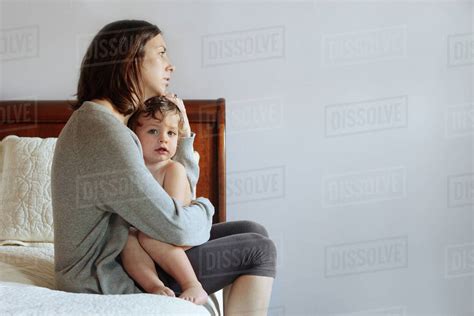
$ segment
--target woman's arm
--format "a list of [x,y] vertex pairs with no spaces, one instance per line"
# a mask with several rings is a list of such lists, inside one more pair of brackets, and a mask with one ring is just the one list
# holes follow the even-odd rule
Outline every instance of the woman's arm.
[[183,101],[177,97],[167,96],[168,99],[177,105],[177,106],[183,115],[184,122],[183,126],[184,134],[180,137],[176,153],[172,159],[180,163],[184,166],[191,189],[191,194],[194,198],[195,194],[195,190],[199,177],[199,166],[194,155],[194,150],[193,145],[196,133],[191,132],[190,124],[187,115],[185,107]]
[[195,133],[191,133],[191,137],[181,137],[179,140],[177,150],[173,160],[179,163],[184,166],[189,183],[191,190],[191,196],[194,197],[195,195],[195,190],[199,177],[200,171],[198,163],[195,158],[193,145],[195,136]]
[[[86,207],[91,205],[101,210],[116,213],[129,223],[152,238],[177,245],[198,245],[208,240],[214,212],[214,208],[207,198],[198,198],[188,206],[183,206],[178,202],[170,197],[156,181],[144,163],[142,155],[132,135],[131,131],[112,116],[108,116],[103,122],[97,122],[92,125],[86,123],[80,125],[80,136],[90,140],[85,147],[81,149],[80,156],[83,162],[79,182],[78,192],[83,195],[82,204]],[[90,117],[91,122],[97,119]]]

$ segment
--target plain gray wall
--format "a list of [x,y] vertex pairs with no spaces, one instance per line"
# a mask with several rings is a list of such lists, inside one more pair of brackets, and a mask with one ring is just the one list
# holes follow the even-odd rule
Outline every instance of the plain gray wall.
[[75,93],[79,64],[89,40],[106,23],[119,19],[144,19],[157,24],[164,32],[171,59],[177,68],[170,89],[184,98],[227,98],[227,152],[228,220],[250,219],[265,224],[279,250],[278,271],[271,303],[270,315],[467,315],[473,312],[474,253],[473,222],[474,185],[472,140],[474,131],[473,76],[474,50],[473,3],[468,1],[274,1],[198,1],[1,1],[1,99],[68,99]]

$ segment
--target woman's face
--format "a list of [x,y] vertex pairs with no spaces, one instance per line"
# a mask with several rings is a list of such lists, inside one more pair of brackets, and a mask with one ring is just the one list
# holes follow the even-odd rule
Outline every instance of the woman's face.
[[142,79],[145,96],[145,100],[151,97],[165,95],[171,77],[171,73],[176,69],[170,62],[167,55],[165,42],[161,34],[160,34],[149,40],[145,45],[145,55],[142,64]]

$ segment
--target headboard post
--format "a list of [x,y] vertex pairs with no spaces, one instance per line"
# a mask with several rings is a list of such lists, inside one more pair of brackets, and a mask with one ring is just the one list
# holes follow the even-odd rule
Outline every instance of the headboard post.
[[219,206],[218,222],[226,222],[226,159],[225,152],[226,154],[225,145],[225,127],[226,123],[225,118],[225,100],[221,98],[217,100],[218,115],[217,120],[218,150],[220,154],[218,156],[218,169],[219,203],[218,208]]

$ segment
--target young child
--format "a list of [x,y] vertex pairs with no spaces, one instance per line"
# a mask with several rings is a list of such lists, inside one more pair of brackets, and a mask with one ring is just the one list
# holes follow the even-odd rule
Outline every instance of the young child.
[[[184,205],[188,205],[192,199],[190,186],[187,178],[185,169],[183,165],[171,159],[176,152],[180,132],[183,127],[184,119],[183,115],[176,105],[165,97],[155,97],[146,101],[145,110],[136,112],[129,120],[128,125],[137,135],[142,146],[145,163],[157,181],[169,195]],[[198,280],[184,251],[190,248],[177,246],[161,242],[156,242],[159,246],[151,258],[178,282],[182,290],[180,297],[197,304],[204,304],[209,297]],[[122,251],[121,255],[125,270],[147,292],[161,295],[174,296],[174,292],[163,284],[156,273],[156,269],[147,270],[139,267],[132,255],[133,251]]]

